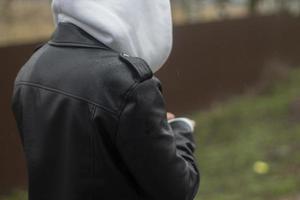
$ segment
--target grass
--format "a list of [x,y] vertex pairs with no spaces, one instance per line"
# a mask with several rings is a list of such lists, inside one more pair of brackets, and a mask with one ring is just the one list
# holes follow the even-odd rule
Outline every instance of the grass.
[[[196,152],[196,156],[201,170],[202,177],[200,191],[195,199],[200,200],[262,200],[266,199],[271,200],[291,199],[290,197],[299,195],[300,187],[300,158],[299,154],[300,146],[300,107],[296,100],[300,100],[300,69],[293,69],[287,73],[287,77],[278,81],[272,80],[272,86],[268,85],[266,89],[258,95],[244,95],[232,98],[230,101],[217,104],[213,106],[210,110],[193,115],[198,124],[195,135],[198,147]],[[0,200],[25,200],[25,192],[15,192],[10,199],[9,197]],[[263,170],[261,174],[254,170],[254,165],[257,161],[261,161],[270,168]]]
[[[196,200],[246,200],[279,199],[286,196],[293,195],[300,191],[300,157],[299,153],[300,147],[300,109],[299,105],[295,107],[294,103],[300,96],[300,69],[293,69],[286,80],[273,84],[265,93],[258,96],[254,95],[246,95],[234,98],[230,102],[217,104],[210,111],[199,113],[194,116],[198,124],[196,132],[196,138],[198,146],[196,154],[202,174],[202,178],[200,190]],[[264,161],[269,167],[268,173],[260,174],[254,171],[254,164],[258,161]],[[292,109],[298,109],[296,112]]]
[[15,190],[17,191],[12,192],[12,194],[8,196],[0,196],[0,200],[27,200],[27,192],[19,190]]

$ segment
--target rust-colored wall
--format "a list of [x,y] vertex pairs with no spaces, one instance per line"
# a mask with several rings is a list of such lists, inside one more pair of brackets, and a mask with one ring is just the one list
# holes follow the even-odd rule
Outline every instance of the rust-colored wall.
[[[165,97],[167,102],[168,110],[178,113],[192,112],[198,109],[207,107],[212,101],[223,99],[233,94],[240,93],[257,81],[262,68],[275,60],[279,60],[291,65],[300,65],[300,58],[299,54],[300,50],[300,19],[295,19],[287,17],[264,17],[257,18],[211,23],[189,26],[175,27],[174,49],[170,59],[165,66],[158,74],[163,84]],[[6,191],[11,188],[26,185],[26,177],[24,161],[17,132],[12,115],[10,111],[10,100],[13,81],[17,72],[22,65],[28,58],[36,44],[12,47],[0,48],[0,109],[1,113],[0,118],[0,192]]]
[[159,76],[163,82],[165,90],[165,95],[170,111],[174,110],[180,113],[184,111],[194,111],[199,108],[203,108],[212,103],[212,101],[224,99],[232,94],[240,93],[256,82],[263,68],[274,62],[280,61],[287,65],[296,66],[300,64],[300,18],[294,19],[287,17],[262,17],[257,18],[211,23],[189,26],[179,27],[175,29],[174,48],[173,52],[166,66],[159,72]]
[[17,129],[15,125],[13,116],[10,109],[10,100],[12,93],[12,88],[14,79],[18,70],[28,57],[32,51],[32,45],[27,45],[23,46],[2,48],[0,50],[0,60],[1,64],[0,71],[0,135],[0,192],[4,192],[16,186],[22,186],[26,185],[26,177],[24,159],[21,147],[19,138],[17,133]]

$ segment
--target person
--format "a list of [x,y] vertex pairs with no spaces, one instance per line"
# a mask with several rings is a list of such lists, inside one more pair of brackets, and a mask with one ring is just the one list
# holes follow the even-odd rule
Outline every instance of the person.
[[100,199],[111,200],[190,200],[194,198],[199,186],[199,171],[193,154],[195,147],[193,136],[194,123],[188,118],[175,118],[169,113],[168,119],[160,81],[154,74],[162,66],[169,56],[172,45],[172,26],[169,0],[154,0],[148,1],[132,0],[54,0],[52,4],[56,29],[51,39],[36,51],[19,72],[15,80],[12,107],[16,119],[27,161],[29,181],[29,200],[96,200]]

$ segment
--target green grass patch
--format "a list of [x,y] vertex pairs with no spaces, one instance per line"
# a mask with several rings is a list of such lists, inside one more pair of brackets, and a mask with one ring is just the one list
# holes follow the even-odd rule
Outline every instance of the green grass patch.
[[19,190],[17,190],[13,192],[9,195],[5,196],[0,196],[0,200],[27,200],[27,192]]
[[[219,103],[210,110],[193,115],[198,125],[195,134],[198,147],[196,154],[202,176],[200,191],[197,196],[197,200],[246,200],[279,199],[282,197],[292,195],[300,191],[300,119],[295,120],[292,113],[297,109],[300,117],[300,107],[293,108],[293,102],[300,97],[300,69],[292,69],[287,79],[283,81],[279,81],[270,88],[266,94],[258,95],[247,95],[236,97],[225,103]],[[258,173],[254,170],[254,164],[258,161],[263,161],[269,169],[262,174]]]

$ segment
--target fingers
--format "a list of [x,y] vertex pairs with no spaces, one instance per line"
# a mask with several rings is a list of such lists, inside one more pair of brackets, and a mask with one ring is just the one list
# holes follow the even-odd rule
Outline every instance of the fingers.
[[172,113],[168,112],[167,115],[167,119],[170,120],[175,118],[175,115]]

